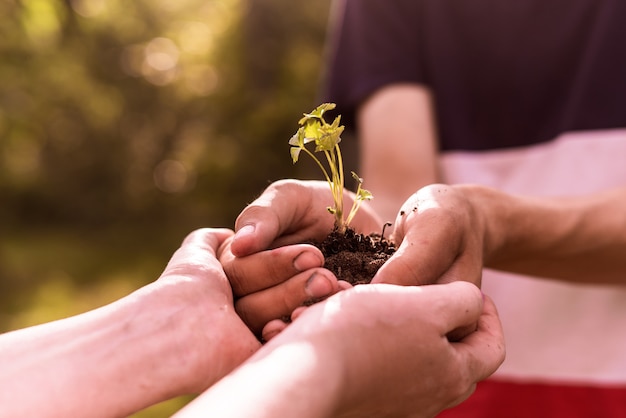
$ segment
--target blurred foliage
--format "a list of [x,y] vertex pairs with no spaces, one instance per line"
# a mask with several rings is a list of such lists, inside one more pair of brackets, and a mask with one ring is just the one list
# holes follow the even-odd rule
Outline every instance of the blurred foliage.
[[[194,228],[205,226],[231,226],[240,210],[272,181],[284,177],[307,177],[302,168],[292,166],[287,141],[296,129],[301,114],[315,105],[330,0],[299,2],[288,0],[49,0],[0,0],[0,227],[0,332],[67,316],[107,303],[156,278],[183,237]],[[163,411],[152,414],[148,410],[140,416],[164,416]]]

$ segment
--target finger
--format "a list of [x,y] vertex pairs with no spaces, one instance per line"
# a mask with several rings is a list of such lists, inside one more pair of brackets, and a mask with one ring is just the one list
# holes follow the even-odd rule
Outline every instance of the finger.
[[454,262],[460,252],[461,242],[456,226],[443,210],[431,211],[425,209],[421,211],[404,211],[398,216],[397,227],[394,231],[394,240],[397,242],[401,240],[397,250],[379,270],[373,279],[371,283],[386,283],[406,285],[430,284],[440,282],[440,278]]
[[479,288],[472,284],[467,282],[458,281],[450,283],[436,285],[422,286],[418,287],[424,291],[422,297],[429,301],[429,313],[433,318],[437,318],[440,332],[442,336],[447,336],[451,333],[469,327],[474,331],[483,311],[483,296]]
[[235,229],[236,233],[231,244],[231,251],[237,256],[245,256],[272,247],[272,243],[281,235],[281,222],[278,213],[271,207],[262,206],[256,201],[244,209],[237,218],[235,224]]
[[264,326],[262,332],[262,337],[263,341],[267,342],[276,336],[285,329],[289,325],[285,321],[278,319],[271,321]]
[[306,306],[302,306],[297,308],[292,312],[291,316],[291,320],[292,322],[296,320],[308,307]]
[[[271,321],[264,326],[262,332],[262,336],[264,341],[266,342],[277,335],[285,329],[289,324],[285,321],[281,319],[277,319]],[[299,306],[291,312],[290,321],[292,322],[296,321],[298,317],[308,309],[308,306]]]
[[255,292],[272,287],[289,279],[297,274],[316,267],[321,267],[325,264],[322,252],[313,245],[301,244],[276,248],[271,250],[263,251],[244,257],[236,257],[229,251],[224,251],[220,260],[232,286],[234,294],[239,297]]
[[[285,321],[281,319],[277,319],[271,321],[264,326],[262,332],[262,336],[264,341],[266,342],[277,335],[285,329],[289,324]],[[295,321],[309,306],[298,306],[292,313],[290,317],[291,322]]]
[[184,239],[180,247],[174,254],[168,263],[163,274],[188,274],[191,269],[195,270],[204,268],[208,265],[217,264],[216,255],[217,250],[223,242],[233,235],[233,231],[223,228],[206,228],[193,231]]
[[244,256],[259,251],[291,243],[305,242],[315,239],[320,239],[332,229],[333,219],[327,212],[325,208],[332,205],[332,197],[325,183],[313,181],[307,182],[288,180],[281,180],[270,185],[259,198],[245,208],[238,217],[235,224],[236,234],[231,245],[231,250],[235,256]]
[[417,286],[402,286],[387,284],[372,284],[355,286],[349,292],[341,292],[333,297],[335,301],[347,306],[351,303],[370,306],[369,313],[380,317],[395,317],[408,321],[416,320],[423,323],[426,315],[434,331],[444,338],[455,329],[476,324],[482,314],[483,297],[479,288],[468,282],[459,281],[445,284]]
[[339,291],[338,279],[329,271],[321,268],[316,268],[300,274],[274,287],[251,294],[236,301],[235,308],[241,318],[255,334],[259,334],[265,324],[272,320],[287,317],[298,307],[304,304],[316,302]]
[[[466,287],[472,294],[462,294],[464,298],[454,301],[460,310],[465,310],[464,316],[459,310],[455,311],[449,311],[451,322],[445,324],[447,330],[451,326],[455,327],[446,333],[447,339],[452,342],[460,341],[468,335],[476,331],[482,310],[482,301],[478,297],[482,298],[482,294],[479,295],[479,291],[477,287],[473,285],[462,284],[461,286]],[[451,281],[449,284],[456,283]]]
[[339,290],[346,290],[352,288],[353,286],[352,284],[344,280],[339,280],[338,282]]
[[462,361],[469,363],[470,371],[477,381],[485,379],[494,373],[502,363],[505,357],[505,341],[502,327],[494,302],[487,296],[484,297],[484,308],[478,323],[478,329],[454,345],[460,355],[464,357]]

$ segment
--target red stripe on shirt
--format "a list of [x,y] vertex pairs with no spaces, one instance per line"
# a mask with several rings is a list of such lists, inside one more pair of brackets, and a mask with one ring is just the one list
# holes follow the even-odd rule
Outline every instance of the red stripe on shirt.
[[524,383],[491,379],[478,384],[476,391],[468,400],[458,406],[442,412],[437,418],[626,418],[626,386],[582,386],[567,384]]

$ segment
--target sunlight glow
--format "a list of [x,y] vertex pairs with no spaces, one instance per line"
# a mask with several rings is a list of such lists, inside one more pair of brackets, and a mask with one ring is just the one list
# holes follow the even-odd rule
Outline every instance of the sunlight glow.
[[169,193],[179,193],[187,190],[191,188],[195,185],[195,174],[180,162],[175,160],[164,160],[158,164],[154,171],[154,181],[156,186],[162,191]]
[[78,14],[86,18],[92,18],[97,16],[101,14],[105,10],[107,5],[105,0],[71,0],[70,3],[73,10]]

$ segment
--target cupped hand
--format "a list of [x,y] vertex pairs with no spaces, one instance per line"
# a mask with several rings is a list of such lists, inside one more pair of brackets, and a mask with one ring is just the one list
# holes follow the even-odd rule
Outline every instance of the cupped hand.
[[195,230],[187,236],[180,247],[173,255],[163,273],[151,288],[163,299],[163,303],[171,305],[180,305],[181,322],[193,329],[193,340],[185,342],[188,358],[193,360],[193,365],[186,367],[189,372],[188,393],[199,393],[230,372],[258,349],[261,345],[237,314],[234,308],[232,289],[218,259],[218,249],[234,233],[227,229],[206,229]]
[[372,281],[374,283],[389,283],[407,285],[416,285],[438,283],[444,283],[461,280],[471,282],[480,287],[483,263],[483,248],[485,244],[485,223],[484,212],[475,208],[475,201],[468,192],[473,186],[453,186],[434,184],[420,189],[404,203],[397,217],[392,238],[399,249],[381,268]]
[[[231,251],[238,258],[264,250],[292,244],[322,240],[334,227],[334,218],[327,209],[333,206],[332,194],[326,181],[303,181],[287,179],[274,182],[253,202],[244,209],[238,217],[235,224],[236,233],[231,244]],[[349,226],[360,232],[368,234],[381,231],[382,223],[370,207],[364,203]],[[344,209],[351,207],[355,197],[354,192],[344,191]]]
[[[476,286],[465,282],[456,282],[442,285],[422,286],[398,286],[383,284],[362,285],[337,294],[328,299],[301,312],[291,325],[267,344],[264,350],[271,350],[285,345],[306,343],[312,348],[321,373],[325,375],[330,389],[336,382],[339,389],[333,396],[335,416],[429,417],[466,399],[473,392],[476,383],[492,374],[502,362],[505,354],[503,333],[495,307],[489,297],[484,297]],[[476,330],[457,342],[451,342],[447,336],[456,329],[470,327]],[[332,379],[339,375],[338,382]]]
[[[322,268],[324,261],[322,252],[310,243],[322,240],[334,227],[334,218],[326,209],[334,204],[327,182],[315,181],[281,180],[270,185],[262,195],[244,209],[236,220],[234,237],[226,241],[221,251],[220,260],[229,279],[235,295],[237,312],[258,336],[263,326],[269,321],[290,315],[294,309],[306,303],[322,299],[346,287],[346,283],[340,283],[331,272]],[[350,225],[360,232],[367,233],[380,230],[381,224],[374,212],[364,203]],[[344,207],[350,208],[355,197],[353,193],[345,191]]]
[[337,292],[343,287],[331,271],[323,268],[324,259],[320,250],[313,245],[305,244],[295,244],[263,251],[243,257],[236,257],[228,250],[228,243],[224,248],[220,260],[228,274],[234,294],[239,296],[235,301],[235,308],[240,317],[256,335],[260,337],[262,329],[268,321],[288,317],[295,308],[304,304],[311,304]]

